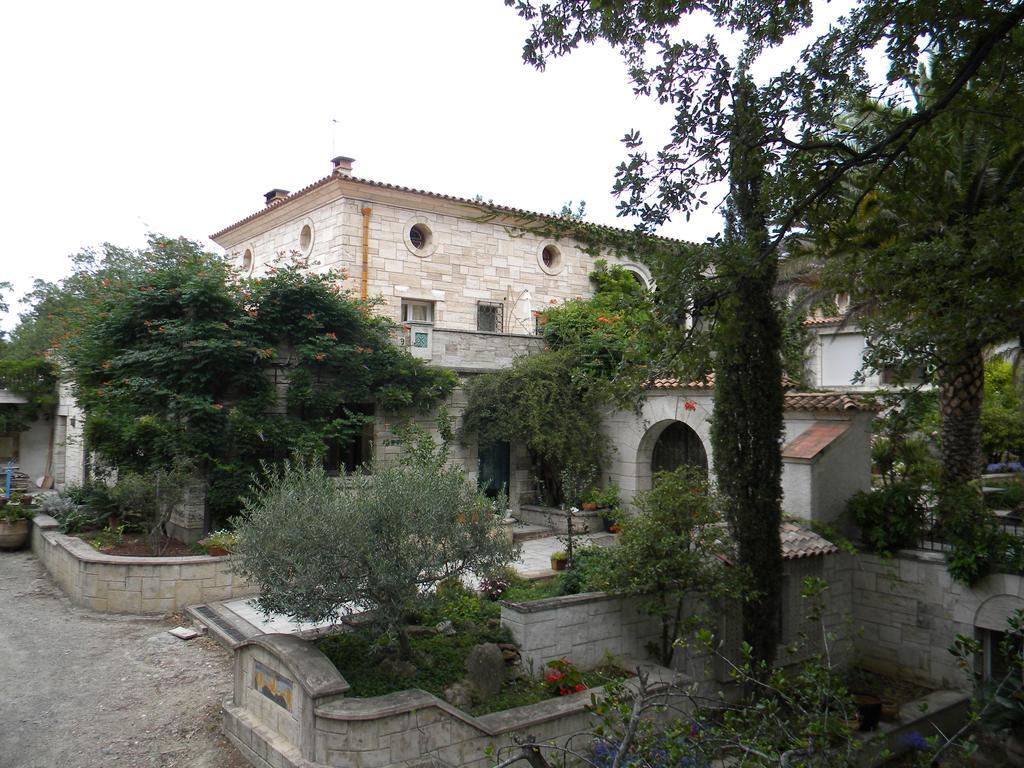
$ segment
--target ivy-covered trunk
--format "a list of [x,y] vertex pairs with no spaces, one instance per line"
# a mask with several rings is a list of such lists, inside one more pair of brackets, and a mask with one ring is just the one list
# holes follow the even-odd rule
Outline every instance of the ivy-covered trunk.
[[782,565],[779,526],[781,519],[781,443],[783,428],[781,329],[773,297],[777,274],[777,259],[769,244],[763,187],[766,176],[766,158],[757,145],[765,129],[757,110],[753,85],[741,78],[736,88],[730,156],[730,190],[726,238],[720,252],[718,271],[726,296],[719,304],[715,330],[715,413],[712,426],[712,441],[716,479],[726,501],[726,511],[736,542],[738,563],[750,570],[757,596],[742,603],[743,639],[752,646],[755,660],[770,663],[774,659],[778,638]]
[[941,422],[940,430],[942,461],[942,479],[945,486],[961,485],[979,477],[982,462],[981,425],[981,410],[984,387],[984,359],[981,350],[977,349],[968,353],[955,362],[940,366],[937,373]]

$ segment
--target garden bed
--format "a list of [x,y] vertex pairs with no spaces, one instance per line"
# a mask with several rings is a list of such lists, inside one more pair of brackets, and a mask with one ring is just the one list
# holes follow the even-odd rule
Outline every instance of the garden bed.
[[[458,584],[448,584],[425,600],[420,611],[408,619],[417,622],[408,628],[414,657],[409,661],[399,660],[396,649],[373,626],[363,625],[321,637],[316,644],[350,686],[347,696],[359,698],[375,697],[410,689],[422,689],[476,716],[535,703],[556,697],[595,687],[622,680],[630,675],[608,659],[591,671],[578,672],[573,668],[564,676],[552,669],[548,680],[531,674],[521,666],[519,649],[513,642],[509,630],[500,624],[501,608],[497,602],[471,592]],[[474,649],[484,644],[495,644],[502,653],[504,664],[485,676],[503,676],[504,682],[499,691],[483,699],[474,693],[473,671],[467,672],[467,664]],[[503,600],[510,594],[520,599],[536,599],[556,592],[562,587],[558,579],[537,583],[514,580],[499,593]],[[568,687],[558,682],[571,679]]]
[[144,557],[179,557],[202,556],[206,553],[192,545],[188,545],[170,537],[162,536],[154,547],[148,536],[141,533],[125,534],[112,540],[107,539],[102,531],[77,534],[76,536],[103,554],[115,556]]
[[[466,662],[473,648],[483,643],[500,643],[504,650],[511,652],[511,644],[507,632],[489,628],[482,630],[461,630],[450,636],[439,634],[411,638],[415,658],[410,662],[401,662],[392,655],[376,652],[373,635],[364,630],[353,630],[322,637],[316,644],[351,686],[346,695],[355,698],[368,698],[411,689],[424,690],[476,716],[536,703],[561,696],[557,683],[531,677],[509,664],[506,669],[507,679],[497,694],[484,700],[459,701],[448,694],[451,690],[467,677]],[[632,675],[611,663],[579,674],[585,690],[624,680]],[[568,695],[578,693],[572,689]]]
[[255,591],[243,578],[233,573],[231,558],[200,555],[154,557],[133,555],[124,556],[98,551],[81,539],[60,533],[58,522],[48,515],[37,515],[34,520],[31,549],[75,605],[102,612],[142,614],[169,614],[190,605],[250,595]]

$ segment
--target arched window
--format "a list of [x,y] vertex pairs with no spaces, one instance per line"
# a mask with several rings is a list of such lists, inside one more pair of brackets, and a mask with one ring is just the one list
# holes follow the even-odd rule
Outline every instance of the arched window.
[[651,462],[651,474],[663,471],[671,471],[683,465],[698,467],[706,472],[708,468],[707,454],[697,433],[685,423],[676,421],[663,430],[654,447]]

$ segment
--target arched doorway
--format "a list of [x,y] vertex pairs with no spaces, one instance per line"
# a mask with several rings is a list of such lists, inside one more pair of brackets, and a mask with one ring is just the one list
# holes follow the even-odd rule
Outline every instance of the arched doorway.
[[698,467],[706,473],[708,469],[708,458],[701,439],[693,429],[683,422],[674,421],[663,430],[655,443],[651,458],[651,471],[652,475],[662,471],[672,471],[683,465]]

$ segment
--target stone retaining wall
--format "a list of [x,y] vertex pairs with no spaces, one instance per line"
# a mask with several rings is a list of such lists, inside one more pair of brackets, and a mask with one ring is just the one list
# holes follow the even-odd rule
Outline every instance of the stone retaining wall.
[[82,540],[61,534],[58,523],[48,515],[37,515],[34,520],[32,535],[32,550],[75,605],[102,612],[144,614],[165,614],[180,610],[188,605],[226,599],[251,594],[256,590],[230,571],[231,558],[200,556],[176,557],[121,557],[98,552]]
[[565,658],[584,670],[600,665],[607,652],[622,658],[647,658],[646,646],[660,638],[660,620],[641,611],[633,599],[610,596],[603,591],[550,598],[523,603],[502,602],[501,621],[511,632],[514,642],[519,646],[523,665],[536,676],[542,676],[548,661]]
[[860,630],[855,645],[863,664],[878,671],[908,677],[928,685],[963,690],[969,689],[970,681],[947,650],[959,633],[979,640],[983,631],[1004,629],[1006,618],[1017,608],[1024,608],[1024,579],[1018,575],[992,574],[969,587],[953,580],[948,571],[943,553],[906,549],[890,559],[862,553],[854,559],[852,599],[854,625]]
[[601,689],[477,717],[472,716],[423,690],[409,690],[367,699],[345,697],[349,685],[324,655],[310,643],[292,635],[265,635],[242,642],[235,650],[235,688],[232,698],[224,704],[224,731],[251,764],[260,768],[310,768],[314,766],[335,766],[349,768],[390,768],[394,766],[467,766],[482,768],[494,762],[487,756],[488,747],[498,751],[512,744],[514,736],[527,734],[541,741],[558,741],[593,727],[593,716],[586,710],[591,694],[600,695]]

